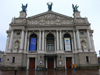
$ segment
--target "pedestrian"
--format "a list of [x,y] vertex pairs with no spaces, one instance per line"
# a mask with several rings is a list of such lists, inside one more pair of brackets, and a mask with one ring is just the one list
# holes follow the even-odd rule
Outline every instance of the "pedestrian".
[[73,65],[73,72],[75,75],[75,65]]
[[40,70],[38,65],[37,67],[37,71],[39,71]]
[[17,65],[15,65],[15,75],[16,75],[17,71]]

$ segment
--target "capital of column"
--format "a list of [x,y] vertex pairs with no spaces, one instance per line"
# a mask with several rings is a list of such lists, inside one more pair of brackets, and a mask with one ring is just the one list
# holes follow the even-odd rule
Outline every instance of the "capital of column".
[[76,30],[73,30],[74,33]]
[[55,31],[58,32],[58,30]]
[[46,30],[41,30],[43,32]]
[[22,31],[25,31],[25,28],[22,28]]
[[38,31],[41,32],[41,30]]
[[28,32],[27,28],[25,31]]
[[89,31],[89,29],[86,30]]
[[79,29],[76,29],[76,31],[79,31]]
[[61,29],[60,32],[62,31]]
[[11,31],[14,31],[14,28],[11,28]]

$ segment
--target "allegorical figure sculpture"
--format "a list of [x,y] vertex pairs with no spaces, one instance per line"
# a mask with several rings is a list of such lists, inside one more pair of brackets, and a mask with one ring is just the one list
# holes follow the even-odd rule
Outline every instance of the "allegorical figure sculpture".
[[80,6],[75,5],[74,7],[74,4],[72,4],[73,12],[78,12],[78,7]]
[[48,5],[48,11],[51,11],[52,10],[52,6],[53,4],[54,3],[50,2],[46,4]]
[[27,9],[28,4],[24,5],[22,3],[22,12],[26,12],[26,7]]

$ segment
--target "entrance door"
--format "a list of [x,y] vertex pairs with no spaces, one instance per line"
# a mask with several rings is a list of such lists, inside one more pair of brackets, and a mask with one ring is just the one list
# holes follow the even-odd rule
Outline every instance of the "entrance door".
[[72,61],[72,57],[67,57],[66,60],[66,67],[67,69],[71,69]]
[[30,64],[29,65],[29,69],[35,69],[35,58],[29,58]]
[[54,69],[54,58],[48,58],[48,69]]

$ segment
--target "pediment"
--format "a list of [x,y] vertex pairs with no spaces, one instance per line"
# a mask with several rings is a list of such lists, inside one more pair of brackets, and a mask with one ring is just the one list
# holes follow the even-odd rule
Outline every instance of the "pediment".
[[63,15],[52,11],[48,11],[43,13],[30,17],[26,18],[29,19],[50,19],[48,20],[53,19],[71,19],[73,18],[65,15]]
[[60,14],[50,11],[40,14],[30,17],[27,18],[27,21],[28,25],[34,25],[32,24],[37,25],[62,25],[69,24],[73,24],[73,19],[74,18],[70,17]]
[[60,25],[65,25],[63,26],[68,25],[73,25],[75,23],[81,24],[85,24],[88,23],[87,19],[85,18],[78,18],[74,20],[74,18],[64,15],[51,11],[48,11],[37,15],[26,18],[14,18],[13,23],[16,24],[23,24],[35,26],[35,25],[38,26],[42,25],[45,26],[50,26],[53,25],[51,26]]

